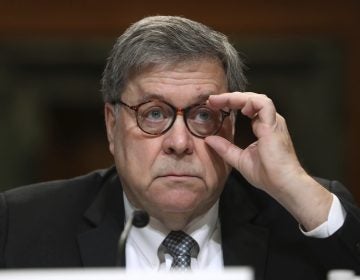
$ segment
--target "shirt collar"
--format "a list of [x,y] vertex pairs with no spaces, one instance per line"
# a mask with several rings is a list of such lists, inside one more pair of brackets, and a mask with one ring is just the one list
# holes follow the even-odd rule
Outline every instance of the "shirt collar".
[[[169,232],[169,230],[164,227],[161,222],[153,217],[150,217],[150,222],[146,227],[140,228],[132,227],[129,234],[128,242],[131,242],[132,244],[139,253],[143,255],[150,265],[154,267],[159,266],[160,262],[158,255],[158,249]],[[201,255],[201,250],[209,241],[215,231],[218,218],[218,210],[219,202],[218,201],[205,213],[192,221],[182,230],[194,238],[197,242],[199,246]],[[124,204],[126,221],[132,213],[136,209],[128,200],[124,192]]]

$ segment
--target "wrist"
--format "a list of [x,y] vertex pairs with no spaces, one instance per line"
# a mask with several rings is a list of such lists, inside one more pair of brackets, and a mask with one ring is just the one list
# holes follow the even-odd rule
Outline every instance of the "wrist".
[[282,187],[280,192],[274,198],[287,209],[298,222],[300,224],[308,231],[312,230],[326,221],[329,213],[333,197],[331,193],[304,171],[304,172],[300,174],[291,181],[289,180],[287,186]]

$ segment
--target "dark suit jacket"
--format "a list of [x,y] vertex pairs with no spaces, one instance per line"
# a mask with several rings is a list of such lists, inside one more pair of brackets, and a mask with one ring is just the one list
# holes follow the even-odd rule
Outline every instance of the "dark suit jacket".
[[[117,242],[124,223],[124,210],[121,186],[115,168],[99,171],[75,179],[37,184],[11,190],[0,195],[0,266],[9,268],[22,267],[75,267],[114,266],[117,253]],[[320,181],[340,198],[348,213],[345,223],[341,229],[329,238],[319,239],[305,237],[299,230],[296,221],[276,202],[263,192],[254,188],[244,181],[238,173],[234,172],[230,176],[220,200],[220,216],[224,262],[226,266],[250,265],[255,269],[256,279],[302,279],[325,279],[327,270],[337,268],[350,268],[360,274],[360,211],[352,204],[350,195],[339,183],[330,181]]]

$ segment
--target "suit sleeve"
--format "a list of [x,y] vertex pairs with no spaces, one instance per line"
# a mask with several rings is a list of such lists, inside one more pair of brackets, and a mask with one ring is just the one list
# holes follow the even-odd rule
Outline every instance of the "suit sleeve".
[[337,195],[347,213],[345,221],[342,227],[338,230],[337,235],[340,241],[344,243],[347,248],[352,252],[360,267],[360,209],[355,203],[350,194],[340,183],[336,181],[332,181],[330,185],[330,191]]
[[360,209],[356,204],[350,192],[340,183],[336,181],[319,180],[320,183],[325,186],[338,197],[347,214],[343,225],[331,236],[322,241],[316,243],[317,245],[322,244],[321,249],[321,257],[324,261],[324,263],[329,264],[333,267],[353,269],[358,274],[360,274]]
[[0,268],[4,268],[5,266],[5,247],[7,236],[7,220],[8,222],[7,215],[7,211],[8,213],[5,197],[3,193],[0,193]]

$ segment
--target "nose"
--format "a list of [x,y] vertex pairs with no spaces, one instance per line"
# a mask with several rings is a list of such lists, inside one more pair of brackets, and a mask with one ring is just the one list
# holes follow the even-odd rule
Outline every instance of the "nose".
[[174,123],[170,130],[165,133],[163,143],[163,149],[166,154],[188,155],[193,153],[193,137],[189,130],[187,129],[183,115],[178,113]]

